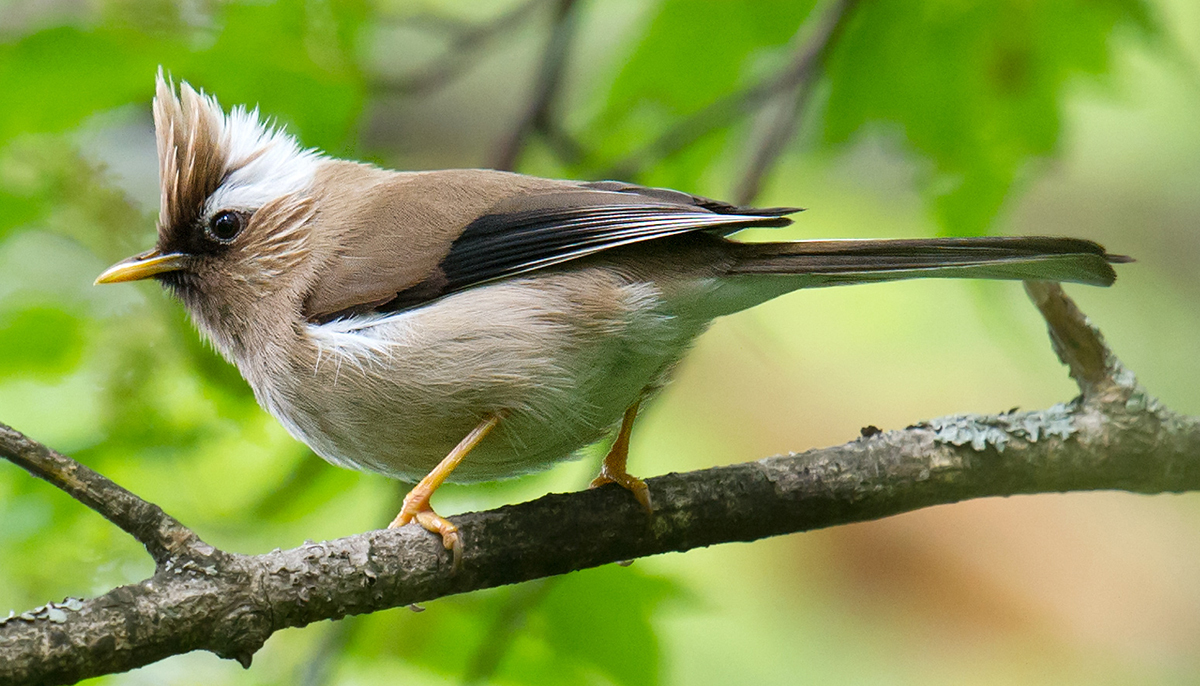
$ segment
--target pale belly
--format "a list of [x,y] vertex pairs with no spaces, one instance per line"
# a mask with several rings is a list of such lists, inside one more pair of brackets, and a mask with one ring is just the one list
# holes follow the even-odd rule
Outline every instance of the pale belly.
[[686,348],[708,323],[675,313],[653,284],[627,282],[601,269],[493,284],[448,297],[424,307],[375,319],[307,326],[306,352],[288,357],[294,373],[247,375],[261,402],[293,434],[330,462],[411,481],[422,478],[476,425],[496,412],[503,416],[496,430],[471,452],[449,479],[460,482],[500,479],[544,469],[605,436],[618,423],[627,407],[662,383]]

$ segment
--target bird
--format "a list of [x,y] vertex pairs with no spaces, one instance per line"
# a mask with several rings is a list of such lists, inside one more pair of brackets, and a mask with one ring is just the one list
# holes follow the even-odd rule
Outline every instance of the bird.
[[786,226],[798,209],[744,207],[672,190],[615,181],[555,180],[496,170],[397,171],[324,155],[243,105],[224,111],[214,96],[167,77],[159,70],[152,104],[162,195],[154,248],[112,265],[95,280],[103,284],[154,278],[181,302],[201,334],[240,371],[261,406],[314,452],[331,463],[416,483],[390,527],[416,523],[439,537],[458,568],[464,547],[457,526],[434,511],[430,497],[442,483],[504,479],[543,470],[616,432],[593,487],[615,482],[652,512],[649,488],[627,470],[629,439],[639,409],[668,382],[676,365],[711,322],[798,289],[926,277],[1068,281],[1107,287],[1115,281],[1114,263],[1129,261],[1088,240],[1058,237],[986,237],[867,240],[854,238],[745,243],[730,236],[743,229]]

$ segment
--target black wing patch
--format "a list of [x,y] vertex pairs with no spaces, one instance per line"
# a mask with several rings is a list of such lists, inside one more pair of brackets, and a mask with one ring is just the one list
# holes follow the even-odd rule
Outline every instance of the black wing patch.
[[618,246],[700,230],[728,233],[749,226],[764,225],[762,217],[726,215],[667,207],[643,206],[612,206],[595,208],[575,208],[547,213],[536,212],[513,215],[488,215],[474,222],[454,244],[441,266],[452,288],[457,290],[476,283],[519,274],[568,261]]
[[507,201],[467,225],[433,275],[421,283],[399,293],[396,298],[376,308],[377,312],[412,308],[442,296],[480,284],[557,265],[620,246],[698,231],[725,235],[748,227],[777,227],[792,223],[783,215],[799,211],[794,208],[743,208],[663,189],[650,189],[611,182],[582,185],[579,190],[526,196]]

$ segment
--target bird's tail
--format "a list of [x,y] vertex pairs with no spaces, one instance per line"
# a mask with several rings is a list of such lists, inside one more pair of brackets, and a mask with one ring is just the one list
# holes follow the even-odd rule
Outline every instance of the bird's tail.
[[1100,286],[1110,286],[1117,278],[1111,264],[1133,261],[1129,257],[1107,253],[1099,244],[1083,239],[1044,237],[978,237],[886,240],[816,240],[764,243],[738,243],[734,248],[728,274],[767,277],[730,280],[753,282],[758,295],[745,291],[746,303],[732,304],[736,311],[788,291],[803,288],[917,278],[969,278],[1074,282]]

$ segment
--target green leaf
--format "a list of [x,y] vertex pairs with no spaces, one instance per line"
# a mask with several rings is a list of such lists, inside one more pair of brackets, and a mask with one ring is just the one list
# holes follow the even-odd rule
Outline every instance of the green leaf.
[[831,86],[824,133],[827,143],[843,144],[874,124],[897,124],[910,144],[934,164],[925,188],[944,231],[955,236],[984,232],[1001,207],[1011,187],[1029,161],[1056,153],[1061,130],[1062,104],[1072,80],[1081,75],[1101,75],[1109,71],[1116,35],[1123,29],[1136,29],[1146,36],[1156,35],[1147,7],[1139,0],[1046,0],[1042,2],[934,0],[917,5],[901,0],[879,0],[860,4],[827,65]]
[[608,566],[437,601],[418,614],[400,609],[358,618],[351,653],[369,659],[390,654],[440,674],[472,682],[538,685],[593,683],[614,683],[624,686],[651,686],[660,682],[661,652],[654,624],[664,603],[687,598],[675,581],[646,574],[638,569]]
[[529,616],[522,639],[515,642],[511,655],[499,671],[501,675],[518,683],[533,684],[565,683],[588,683],[597,673],[613,683],[625,686],[651,686],[659,682],[661,653],[652,619],[664,602],[682,597],[683,593],[673,581],[645,574],[636,568],[608,565],[555,579],[544,600]]

